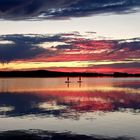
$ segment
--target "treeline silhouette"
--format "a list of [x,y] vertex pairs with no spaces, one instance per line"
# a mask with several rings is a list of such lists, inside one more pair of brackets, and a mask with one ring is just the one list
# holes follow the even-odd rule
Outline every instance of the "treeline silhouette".
[[0,71],[0,77],[43,77],[41,78],[46,77],[75,77],[79,76],[84,77],[101,77],[105,76],[114,77],[140,77],[140,74],[133,74],[125,73],[115,72],[112,74],[95,73],[91,73],[85,72],[84,73],[80,72],[59,72],[53,71],[41,70],[38,70],[34,71]]

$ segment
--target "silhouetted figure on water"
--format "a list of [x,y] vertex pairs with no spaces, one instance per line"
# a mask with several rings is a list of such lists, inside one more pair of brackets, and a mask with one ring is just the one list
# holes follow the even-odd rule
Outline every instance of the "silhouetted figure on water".
[[81,83],[82,82],[81,77],[78,78],[80,79],[76,82]]
[[66,83],[70,83],[70,80],[69,79],[71,78],[67,77],[67,81],[64,82]]

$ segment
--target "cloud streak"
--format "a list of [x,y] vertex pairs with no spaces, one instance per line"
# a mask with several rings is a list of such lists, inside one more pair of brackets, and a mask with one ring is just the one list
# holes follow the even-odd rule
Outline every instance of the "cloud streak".
[[117,14],[128,13],[137,12],[140,7],[140,1],[138,0],[89,0],[73,0],[75,1],[69,0],[32,0],[28,1],[22,0],[0,0],[0,19],[13,20],[25,20],[23,19],[29,20],[33,20],[52,19],[68,19],[72,17],[81,17],[107,13],[113,13]]
[[[8,63],[12,61],[16,61],[29,59],[33,58],[38,55],[44,52],[44,51],[46,52],[46,56],[50,56],[51,54],[51,52],[50,51],[45,49],[38,46],[36,45],[39,44],[39,43],[44,41],[47,39],[44,37],[36,37],[21,35],[3,35],[5,36],[0,36],[0,62],[3,63]],[[46,40],[51,41],[57,40],[57,37],[55,36],[51,37],[46,38],[48,39]]]
[[44,35],[34,35],[30,34],[26,35],[0,35],[0,63],[11,63],[4,66],[1,65],[2,69],[11,69],[9,68],[16,69],[53,69],[58,68],[56,69],[73,68],[79,68],[86,69],[90,71],[89,69],[93,70],[106,68],[106,71],[110,71],[112,69],[117,69],[122,70],[123,68],[125,72],[126,69],[135,69],[135,71],[139,71],[140,63],[140,38],[125,39],[117,40],[103,39],[99,37],[95,37],[95,32],[92,38],[90,33],[90,35],[88,38],[88,33],[83,35],[76,32],[71,32],[73,33],[68,33]]

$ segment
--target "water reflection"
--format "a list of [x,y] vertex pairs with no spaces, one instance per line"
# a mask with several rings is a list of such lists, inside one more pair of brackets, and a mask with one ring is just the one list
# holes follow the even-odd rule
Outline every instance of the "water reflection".
[[[140,138],[139,133],[137,132],[140,128],[137,124],[138,119],[140,121],[139,117],[140,113],[140,91],[139,87],[140,83],[140,78],[125,78],[127,79],[119,78],[83,78],[81,82],[77,82],[77,78],[72,78],[70,82],[65,83],[65,78],[51,78],[45,79],[36,78],[32,79],[0,79],[0,121],[1,123],[0,130],[3,130],[4,127],[6,131],[10,128],[5,127],[6,124],[16,122],[14,131],[18,126],[21,130],[26,123],[31,125],[24,128],[29,129],[33,124],[34,128],[44,129],[58,131],[55,124],[63,125],[60,132],[67,131],[75,131],[77,137],[79,132],[79,134],[88,133],[91,135],[96,134],[108,136],[110,137],[110,134],[116,138],[109,140],[118,140],[122,134],[118,134],[126,130],[125,134],[126,136]],[[14,118],[23,119],[21,127],[17,124],[19,124],[18,120],[13,120]],[[100,140],[101,137],[91,137],[88,139],[95,139]],[[108,132],[104,131],[104,127],[108,127]],[[116,127],[121,132],[116,133]],[[81,126],[81,124],[84,126],[79,129],[75,128]],[[62,119],[57,122],[53,119]],[[35,121],[30,122],[30,119],[35,119]],[[66,121],[69,125],[65,126]],[[125,140],[127,138],[123,137],[121,138]],[[43,125],[47,122],[47,126]],[[115,122],[117,126],[113,125]],[[122,122],[124,125],[120,126]],[[126,125],[130,125],[134,127],[131,127]],[[132,132],[130,128],[135,131]],[[107,140],[105,137],[101,138]],[[96,124],[94,127],[94,123]],[[11,126],[10,130],[12,130]]]
[[0,134],[0,139],[3,140],[10,140],[12,139],[17,140],[21,139],[19,140],[28,140],[26,139],[35,140],[134,140],[133,138],[125,137],[115,137],[115,138],[99,136],[91,136],[85,135],[71,134],[70,132],[60,133],[55,132],[51,132],[36,130],[32,130],[28,131],[8,131],[1,133]]
[[41,91],[39,92],[10,92],[0,93],[0,115],[15,116],[29,115],[31,114],[38,115],[43,113],[47,115],[51,114],[51,115],[63,117],[63,114],[74,112],[79,112],[83,113],[90,112],[102,111],[105,112],[124,111],[128,111],[135,113],[139,113],[140,111],[140,94],[130,94],[123,92],[115,91],[117,92],[112,92],[90,91],[59,91]]

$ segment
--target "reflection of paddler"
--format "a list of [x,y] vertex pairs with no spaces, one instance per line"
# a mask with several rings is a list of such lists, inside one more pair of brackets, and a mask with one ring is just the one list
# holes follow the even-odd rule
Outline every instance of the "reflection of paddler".
[[69,77],[67,77],[67,81],[64,82],[66,83],[70,83]]
[[82,82],[82,81],[80,76],[79,79],[80,80],[76,82],[80,83]]

